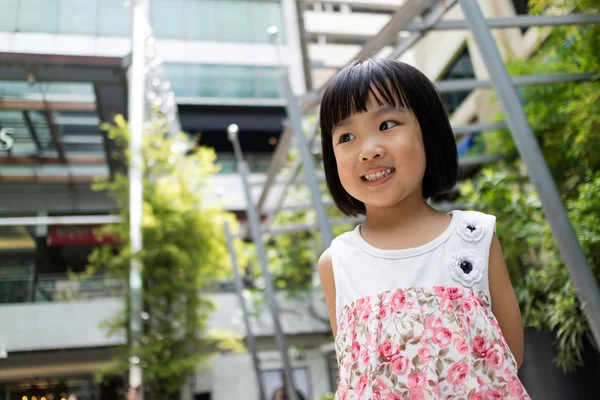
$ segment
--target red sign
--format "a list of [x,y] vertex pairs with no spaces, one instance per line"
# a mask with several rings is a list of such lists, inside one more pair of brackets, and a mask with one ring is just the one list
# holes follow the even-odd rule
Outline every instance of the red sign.
[[121,243],[120,237],[115,236],[101,235],[99,230],[103,225],[55,225],[50,227],[47,239],[48,246],[60,246],[65,245],[69,246],[80,245],[90,245],[115,244]]

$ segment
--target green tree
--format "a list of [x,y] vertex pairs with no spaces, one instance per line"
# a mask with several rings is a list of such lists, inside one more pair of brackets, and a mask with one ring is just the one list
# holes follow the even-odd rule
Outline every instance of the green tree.
[[[214,306],[203,289],[218,280],[230,275],[229,260],[222,227],[225,220],[235,223],[235,219],[218,208],[208,206],[204,199],[210,190],[206,179],[218,171],[213,150],[201,147],[185,154],[187,140],[184,134],[170,138],[164,119],[155,118],[145,132],[143,146],[143,184],[144,188],[142,229],[143,249],[139,256],[143,264],[143,311],[147,314],[139,346],[132,350],[129,344],[122,346],[118,355],[105,373],[122,374],[127,370],[129,357],[133,354],[140,358],[144,373],[146,397],[155,400],[168,399],[178,391],[202,361],[224,343],[207,331],[207,319]],[[116,202],[123,222],[105,228],[102,234],[117,235],[123,242],[117,246],[105,246],[96,248],[89,258],[88,274],[103,272],[107,277],[127,282],[131,258],[129,235],[129,180],[126,174],[116,174],[113,180],[96,184],[94,189],[106,191]],[[102,127],[122,149],[128,149],[129,129],[124,117],[118,116],[113,124],[106,124]],[[129,298],[126,292],[123,298],[128,307],[106,323],[109,334],[123,334],[128,331]],[[126,164],[129,159],[129,151],[125,150],[123,157]]]
[[[489,152],[503,155],[503,160],[482,170],[480,174],[461,188],[463,197],[479,208],[498,216],[498,234],[503,246],[507,263],[521,304],[524,322],[527,327],[550,330],[556,334],[557,364],[566,371],[581,365],[585,336],[591,337],[590,331],[550,228],[542,211],[538,196],[528,179],[527,172],[508,130],[486,135],[486,145]],[[588,82],[556,84],[522,88],[520,93],[526,113],[563,199],[568,207],[569,215],[595,275],[600,279],[600,104],[600,80],[594,79]],[[535,56],[527,60],[514,60],[508,63],[511,75],[600,71],[600,26],[591,26],[571,26],[554,28]],[[551,7],[562,12],[579,12],[598,13],[600,9],[597,0],[530,0],[532,13],[539,13]]]

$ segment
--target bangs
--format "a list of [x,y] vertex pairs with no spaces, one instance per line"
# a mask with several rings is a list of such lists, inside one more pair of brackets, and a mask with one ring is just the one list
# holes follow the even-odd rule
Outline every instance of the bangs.
[[[412,109],[403,88],[406,87],[403,83],[402,75],[389,64],[382,63],[374,59],[356,61],[337,75],[330,83],[323,96],[320,115],[323,135],[331,136],[334,128],[339,122],[355,114],[367,111],[367,104],[372,97],[380,106],[387,105],[397,108]],[[394,77],[393,81],[389,77]]]

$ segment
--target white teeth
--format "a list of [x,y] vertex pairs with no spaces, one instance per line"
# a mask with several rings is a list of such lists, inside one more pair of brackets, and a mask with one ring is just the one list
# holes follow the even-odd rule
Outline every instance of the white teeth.
[[389,168],[389,169],[375,173],[366,175],[363,177],[368,181],[372,181],[383,178],[393,172],[393,168]]

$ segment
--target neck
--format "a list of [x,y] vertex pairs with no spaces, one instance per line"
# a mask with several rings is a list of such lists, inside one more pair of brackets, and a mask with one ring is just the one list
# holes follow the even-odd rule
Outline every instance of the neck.
[[422,223],[426,218],[439,213],[427,204],[419,191],[390,207],[380,208],[366,206],[366,218],[362,228],[372,231],[376,230],[383,231],[397,230],[413,226],[416,223]]

